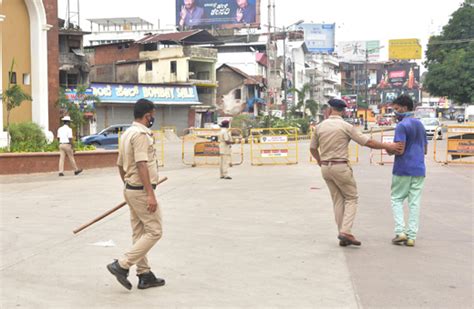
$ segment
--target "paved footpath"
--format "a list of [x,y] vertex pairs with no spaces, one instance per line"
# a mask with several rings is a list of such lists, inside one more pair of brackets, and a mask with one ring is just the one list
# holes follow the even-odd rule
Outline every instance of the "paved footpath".
[[[157,190],[164,218],[164,237],[149,255],[154,272],[167,280],[166,286],[153,289],[128,291],[121,287],[104,267],[130,246],[130,229],[127,207],[76,236],[71,233],[73,229],[122,201],[120,180],[115,169],[88,170],[79,176],[58,178],[56,174],[28,175],[0,177],[1,191],[0,203],[1,211],[0,308],[182,308],[197,307],[220,308],[275,308],[472,308],[473,271],[472,246],[473,168],[445,167],[431,162],[424,194],[420,234],[415,248],[391,246],[392,221],[389,199],[391,166],[368,165],[368,152],[361,152],[361,162],[353,167],[360,193],[360,209],[353,232],[364,242],[362,248],[339,248],[330,198],[317,166],[307,163],[308,143],[302,143],[300,164],[292,166],[252,167],[247,163],[231,169],[232,181],[218,180],[218,168],[189,168],[181,166],[176,150],[166,156],[168,163],[160,174],[170,179]],[[116,245],[109,247],[92,245],[110,240]],[[133,269],[130,278],[136,288],[137,279]]]

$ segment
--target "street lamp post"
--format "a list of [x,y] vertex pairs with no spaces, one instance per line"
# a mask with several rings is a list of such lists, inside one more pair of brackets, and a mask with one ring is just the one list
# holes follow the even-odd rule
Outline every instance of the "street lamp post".
[[288,26],[284,26],[283,29],[282,27],[284,36],[283,43],[283,81],[284,101],[284,109],[285,118],[287,118],[288,102],[288,96],[287,81],[286,60],[286,41],[288,28],[299,25],[304,22],[304,20],[300,20]]
[[369,54],[370,52],[384,48],[384,46],[380,46],[372,49],[366,49],[365,52],[365,102],[366,106],[365,110],[364,129],[364,130],[368,131],[368,120],[367,122],[368,114],[369,103],[368,92],[368,85],[369,81],[368,70]]

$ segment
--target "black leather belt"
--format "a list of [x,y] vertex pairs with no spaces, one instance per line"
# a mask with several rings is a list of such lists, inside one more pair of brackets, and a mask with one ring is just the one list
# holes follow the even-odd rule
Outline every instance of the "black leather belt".
[[[127,183],[126,185],[126,189],[131,190],[143,190],[144,188],[144,186],[133,186]],[[152,184],[152,188],[155,189],[156,189],[157,184],[156,186],[156,184]]]

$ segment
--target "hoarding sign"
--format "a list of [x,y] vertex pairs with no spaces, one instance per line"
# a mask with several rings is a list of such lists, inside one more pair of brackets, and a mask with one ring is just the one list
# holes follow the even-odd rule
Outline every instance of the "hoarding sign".
[[176,0],[176,23],[181,29],[202,28],[208,28],[214,26],[219,26],[219,28],[227,28],[256,27],[260,27],[260,0]]
[[422,59],[422,48],[420,43],[418,39],[398,39],[394,40],[389,40],[389,60],[401,60]]
[[92,100],[83,100],[87,97],[93,95],[93,89],[91,88],[87,88],[84,93],[79,95],[78,96],[77,91],[74,87],[73,89],[69,88],[64,90],[65,97],[71,102],[74,102],[77,106],[78,104],[81,110],[82,110],[87,106],[94,108],[94,101]]
[[219,144],[216,142],[200,142],[195,144],[194,149],[194,155],[198,157],[218,157],[219,155]]
[[261,138],[261,143],[286,143],[288,140],[287,136],[265,136]]
[[288,149],[267,149],[265,150],[261,150],[261,157],[265,158],[284,157],[288,157]]
[[92,93],[105,103],[134,103],[140,99],[144,98],[149,100],[156,104],[200,104],[197,92],[196,87],[191,85],[179,85],[173,86],[157,84],[116,84],[94,83],[91,85]]
[[390,89],[394,88],[403,89],[419,89],[420,67],[415,63],[407,63],[405,64],[396,64],[378,72],[377,80],[379,81],[377,87],[379,89]]
[[345,41],[337,43],[337,54],[340,59],[345,62],[358,61],[365,61],[365,50],[369,51],[368,55],[369,61],[378,61],[380,54],[380,41],[376,40],[370,41]]
[[305,41],[309,51],[313,53],[333,53],[335,44],[335,24],[302,24],[297,28],[304,31]]

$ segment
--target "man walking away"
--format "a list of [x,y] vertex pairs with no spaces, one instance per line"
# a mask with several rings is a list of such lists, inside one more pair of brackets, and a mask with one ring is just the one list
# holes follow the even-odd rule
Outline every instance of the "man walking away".
[[231,157],[232,151],[231,153],[232,138],[230,133],[228,129],[230,124],[228,120],[224,120],[221,124],[221,130],[218,137],[219,144],[220,166],[220,178],[229,180],[232,179],[228,174],[228,170],[231,163]]
[[358,196],[357,187],[350,164],[348,150],[348,145],[352,139],[359,144],[365,146],[375,149],[383,149],[394,151],[400,146],[393,144],[381,143],[370,139],[352,125],[343,120],[342,116],[345,112],[346,104],[342,99],[331,99],[328,103],[331,108],[329,118],[319,124],[316,128],[311,140],[310,149],[312,156],[317,160],[318,164],[321,168],[322,175],[329,189],[333,203],[334,212],[338,230],[339,246],[353,245],[360,246],[361,242],[355,238],[351,231],[356,214],[358,205]]
[[71,164],[74,169],[74,174],[76,175],[80,174],[83,170],[78,168],[75,161],[74,157],[74,153],[73,134],[72,130],[69,126],[71,120],[70,116],[66,116],[62,118],[63,126],[59,128],[57,132],[57,136],[59,143],[60,160],[59,161],[59,176],[64,176],[64,161],[66,156],[67,156]]
[[[412,247],[415,245],[415,241],[419,226],[419,222],[421,199],[426,173],[426,169],[424,157],[427,152],[427,141],[426,132],[422,123],[417,119],[413,117],[413,111],[414,105],[412,99],[406,95],[401,95],[393,101],[392,106],[399,121],[395,130],[394,142],[401,144],[400,151],[394,152],[395,158],[392,175],[391,197],[392,207],[395,225],[395,237],[391,243],[398,245],[405,244]],[[408,223],[405,227],[403,206],[404,200],[408,198],[409,214]]]
[[134,105],[134,116],[135,120],[130,128],[125,131],[120,140],[119,146],[118,167],[120,176],[125,185],[124,196],[130,210],[133,243],[132,247],[122,258],[107,265],[107,269],[114,275],[121,285],[130,290],[133,286],[128,279],[129,270],[131,266],[136,265],[139,279],[138,288],[143,289],[165,285],[165,280],[155,277],[148,262],[147,254],[152,247],[158,242],[162,235],[162,224],[160,208],[154,190],[158,182],[158,167],[154,144],[153,132],[149,129],[154,125],[155,107],[153,103],[144,99],[140,99]]

